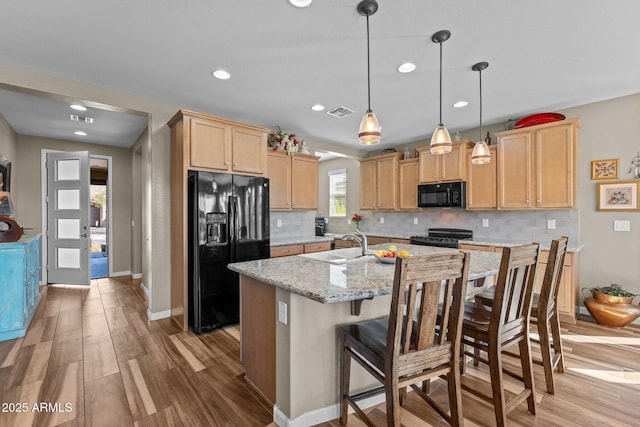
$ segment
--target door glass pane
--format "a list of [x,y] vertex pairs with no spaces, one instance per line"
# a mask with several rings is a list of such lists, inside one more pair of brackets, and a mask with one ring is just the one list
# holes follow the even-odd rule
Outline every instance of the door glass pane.
[[58,160],[56,169],[57,173],[56,180],[61,181],[76,180],[80,179],[80,159],[73,159],[71,160]]
[[80,248],[57,248],[57,268],[69,268],[80,269]]
[[80,219],[57,219],[57,239],[79,239],[80,229]]
[[57,204],[56,209],[61,210],[63,209],[68,210],[76,210],[80,209],[80,189],[57,189]]

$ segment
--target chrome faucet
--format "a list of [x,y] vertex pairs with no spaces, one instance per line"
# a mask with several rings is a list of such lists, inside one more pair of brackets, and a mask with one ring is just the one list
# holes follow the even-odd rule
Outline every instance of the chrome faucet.
[[356,228],[356,232],[360,235],[359,236],[354,234],[347,234],[343,236],[344,241],[345,240],[350,240],[355,241],[359,243],[361,247],[362,256],[366,256],[368,252],[368,248],[367,239],[366,235]]

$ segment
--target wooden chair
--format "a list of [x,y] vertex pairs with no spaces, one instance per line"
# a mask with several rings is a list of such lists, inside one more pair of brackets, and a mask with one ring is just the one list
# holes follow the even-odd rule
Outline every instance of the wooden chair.
[[[553,373],[556,367],[559,373],[564,373],[564,361],[559,318],[557,307],[557,298],[562,277],[563,268],[568,242],[567,236],[552,241],[544,276],[539,293],[533,295],[531,315],[532,320],[536,323],[539,339],[534,341],[538,342],[541,348],[542,360],[533,359],[533,363],[543,366],[545,378],[547,393],[555,395],[554,377]],[[491,306],[495,294],[490,291],[475,296],[477,302]],[[548,340],[550,332],[553,340]]]
[[[460,351],[462,319],[467,282],[469,256],[462,252],[450,252],[396,259],[390,316],[342,326],[338,329],[342,348],[340,390],[341,396],[341,424],[346,425],[349,403],[368,425],[372,425],[371,421],[357,404],[359,400],[384,392],[386,396],[387,426],[400,426],[400,397],[409,386],[453,426],[462,426],[463,422],[460,380]],[[349,394],[351,360],[356,361],[384,386],[353,395]],[[418,383],[442,375],[447,377],[450,415],[417,386]],[[439,304],[444,314],[438,318]],[[436,329],[449,332],[442,334],[436,333]]]
[[[489,365],[492,391],[492,397],[486,396],[476,390],[462,385],[465,390],[493,404],[497,426],[507,426],[507,414],[526,399],[528,406],[528,410],[534,415],[536,411],[535,394],[529,336],[529,326],[532,297],[539,247],[537,243],[510,248],[504,248],[499,272],[495,288],[495,294],[492,306],[470,302],[466,304],[462,332],[464,344],[474,348],[474,353],[464,351],[464,354],[474,357],[475,364],[479,360]],[[503,376],[502,353],[505,348],[518,343],[524,386],[524,390],[506,403]],[[481,359],[480,350],[486,351],[487,359]]]

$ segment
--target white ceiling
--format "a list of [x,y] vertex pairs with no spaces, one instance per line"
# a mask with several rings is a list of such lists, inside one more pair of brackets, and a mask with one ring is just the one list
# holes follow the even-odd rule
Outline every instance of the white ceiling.
[[[28,2],[4,2],[0,22],[0,63],[169,103],[180,107],[235,119],[271,128],[277,127],[312,138],[357,147],[357,128],[367,105],[366,78],[366,19],[355,11],[359,0],[316,0],[307,8],[294,8],[285,0],[194,0],[187,2],[149,0],[94,2],[32,0]],[[634,0],[603,1],[599,0],[528,1],[512,0],[379,0],[379,11],[371,17],[371,104],[382,125],[383,143],[373,150],[428,138],[438,122],[438,45],[430,41],[432,33],[447,28],[453,35],[444,45],[443,122],[452,131],[478,127],[478,75],[469,68],[478,61],[489,61],[490,67],[483,72],[484,123],[497,123],[534,113],[550,111],[640,92],[638,41],[640,37],[640,1]],[[15,116],[32,115],[34,119],[18,125],[11,109],[21,103],[0,91],[0,112],[19,133],[30,134],[42,112],[38,101],[31,99],[32,110],[16,111]],[[341,120],[309,108],[319,102],[329,109],[345,105],[356,112]],[[407,60],[418,67],[412,74],[398,74],[396,67]],[[224,81],[213,78],[210,73],[219,67],[231,72],[232,79]],[[469,107],[454,110],[451,104],[461,99],[469,100]],[[58,127],[51,120],[45,128]]]

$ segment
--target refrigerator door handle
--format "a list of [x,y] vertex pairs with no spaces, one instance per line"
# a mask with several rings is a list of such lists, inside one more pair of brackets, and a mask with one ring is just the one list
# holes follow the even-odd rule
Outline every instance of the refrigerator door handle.
[[230,258],[231,262],[235,261],[237,256],[237,247],[239,235],[238,224],[238,215],[237,211],[238,197],[236,196],[229,196],[229,216],[228,220],[230,224],[229,230],[230,236]]

